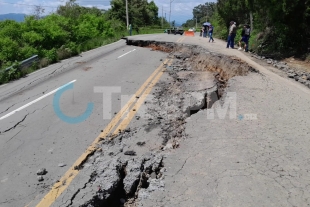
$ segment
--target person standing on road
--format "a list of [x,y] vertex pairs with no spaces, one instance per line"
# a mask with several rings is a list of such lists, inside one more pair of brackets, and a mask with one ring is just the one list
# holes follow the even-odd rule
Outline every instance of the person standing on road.
[[244,25],[244,26],[241,33],[241,38],[238,44],[239,46],[238,50],[242,50],[242,42],[245,42],[245,35],[246,25]]
[[249,42],[250,37],[251,29],[249,25],[246,25],[245,36],[245,42],[244,51],[247,52],[248,52],[248,48]]
[[234,47],[234,41],[236,34],[237,26],[236,28],[236,23],[232,21],[230,22],[229,33],[227,41],[227,47],[225,48],[229,48],[229,47],[233,49]]
[[210,24],[209,29],[209,37],[210,35],[209,43],[212,39],[212,42],[214,42],[214,40],[212,36],[213,35],[213,31],[214,27]]
[[205,37],[205,39],[208,35],[208,29],[209,29],[208,25],[204,25],[204,30],[203,37]]
[[132,25],[130,23],[128,27],[129,33],[129,35],[132,36]]
[[242,38],[239,42],[239,49],[237,50],[242,50],[242,49],[241,45],[243,41],[244,43],[243,51],[248,52],[248,44],[250,36],[250,26],[248,25],[244,25],[244,27],[242,31]]
[[200,37],[203,37],[204,29],[204,27],[202,27],[200,31]]

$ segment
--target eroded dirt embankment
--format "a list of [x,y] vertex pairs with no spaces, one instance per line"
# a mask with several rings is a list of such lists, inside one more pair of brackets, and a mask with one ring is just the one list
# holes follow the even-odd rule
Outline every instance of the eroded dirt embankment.
[[151,192],[165,189],[164,174],[169,166],[165,166],[165,157],[167,153],[182,144],[182,140],[186,139],[185,128],[186,118],[202,109],[212,107],[213,103],[225,95],[225,88],[229,79],[235,76],[242,76],[255,70],[246,63],[235,57],[230,57],[208,51],[198,46],[152,41],[138,41],[128,40],[128,45],[147,47],[155,51],[168,52],[168,58],[173,59],[173,63],[165,66],[165,72],[161,80],[153,89],[152,98],[145,103],[147,109],[145,115],[137,117],[137,125],[133,128],[129,128],[115,136],[102,141],[97,152],[86,162],[81,170],[90,178],[83,188],[77,190],[71,200],[70,205],[90,207],[95,206],[137,206],[140,199],[147,199]]
[[190,69],[194,71],[209,71],[213,72],[218,73],[220,80],[225,82],[232,77],[237,76],[241,76],[245,75],[250,71],[257,72],[257,71],[239,58],[235,57],[227,56],[213,52],[211,52],[204,48],[196,45],[191,45],[174,43],[170,42],[149,41],[137,40],[127,40],[127,44],[130,45],[142,47],[148,47],[154,50],[166,52],[171,54],[176,54],[176,58],[181,59],[186,62],[190,64]]

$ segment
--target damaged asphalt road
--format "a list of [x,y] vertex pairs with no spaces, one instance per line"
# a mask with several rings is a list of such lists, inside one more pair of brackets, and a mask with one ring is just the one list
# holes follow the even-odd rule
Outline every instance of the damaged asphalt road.
[[[5,196],[2,206],[16,206],[28,204],[35,207],[56,183],[61,191],[50,206],[83,206],[87,207],[102,206],[265,206],[308,206],[310,194],[308,190],[309,180],[309,130],[310,92],[300,85],[287,79],[281,78],[250,60],[241,52],[225,49],[225,43],[218,41],[212,44],[198,37],[183,37],[183,44],[175,44],[179,37],[162,35],[148,35],[129,38],[125,51],[117,51],[115,55],[87,66],[87,71],[81,68],[81,76],[89,81],[79,86],[79,77],[74,92],[64,99],[64,108],[68,114],[75,115],[85,110],[85,106],[91,99],[95,104],[102,103],[102,96],[95,98],[89,94],[96,81],[100,82],[104,81],[105,85],[122,85],[122,95],[134,94],[160,63],[164,63],[162,75],[145,100],[140,108],[130,107],[130,113],[134,111],[134,116],[127,127],[115,134],[101,137],[94,150],[77,166],[71,166],[79,155],[110,121],[102,120],[102,107],[98,105],[96,112],[90,119],[73,127],[63,123],[53,116],[42,125],[44,115],[39,115],[51,109],[49,105],[43,110],[30,115],[23,121],[1,136],[8,138],[7,133],[13,133],[11,139],[23,141],[12,154],[21,161],[4,162],[1,173],[10,168],[18,172],[12,176],[1,174],[1,184],[8,186],[12,183],[26,180],[35,186],[25,190],[25,184],[20,188],[26,192],[8,190],[0,193]],[[124,62],[118,60],[109,66],[104,66],[104,76],[101,69],[106,62],[131,50],[135,47],[139,60],[125,56]],[[35,119],[39,119],[34,124],[43,126],[39,136],[27,130]],[[20,149],[24,152],[32,151],[34,155],[28,156],[34,160],[27,165],[20,158],[23,154]],[[25,148],[23,137],[36,137],[38,143],[33,142]],[[47,173],[42,176],[43,180],[38,183],[36,171],[46,167]],[[121,96],[117,95],[112,97],[114,105],[120,104]],[[68,169],[73,171],[65,180],[60,179]],[[9,194],[20,193],[19,201]],[[116,114],[120,107],[112,107],[112,114]],[[142,97],[136,95],[134,99],[138,102]],[[113,78],[116,74],[119,80],[117,84]],[[83,88],[87,95],[78,92]],[[149,67],[141,66],[148,61]],[[16,170],[15,163],[21,170]],[[38,153],[42,158],[34,156]],[[24,127],[21,133],[20,126]],[[74,177],[71,183],[70,177]]]
[[[117,135],[105,138],[100,144],[97,151],[84,165],[74,183],[82,183],[86,181],[85,185],[66,190],[53,206],[83,206],[87,207],[98,206],[137,206],[142,202],[149,199],[152,194],[158,192],[165,193],[165,173],[170,166],[165,166],[165,158],[182,144],[188,137],[186,130],[187,118],[204,109],[211,108],[214,102],[220,99],[228,80],[237,75],[245,75],[254,70],[241,60],[221,56],[198,47],[188,47],[169,43],[143,42],[142,46],[147,47],[152,50],[169,51],[168,58],[173,59],[173,63],[165,67],[165,72],[161,80],[154,88],[151,95],[145,103],[145,113],[138,113],[136,120],[131,123],[129,128]],[[232,72],[232,64],[237,64],[236,70]],[[216,60],[221,57],[221,62],[211,62]],[[204,67],[208,61],[210,67]],[[73,195],[69,200],[68,195]]]

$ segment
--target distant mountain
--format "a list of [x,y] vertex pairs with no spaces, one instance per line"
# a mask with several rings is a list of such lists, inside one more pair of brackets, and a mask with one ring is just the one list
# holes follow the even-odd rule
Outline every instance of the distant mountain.
[[7,20],[14,20],[18,22],[20,22],[24,21],[25,15],[26,14],[16,13],[9,13],[7,14],[0,14],[0,21]]

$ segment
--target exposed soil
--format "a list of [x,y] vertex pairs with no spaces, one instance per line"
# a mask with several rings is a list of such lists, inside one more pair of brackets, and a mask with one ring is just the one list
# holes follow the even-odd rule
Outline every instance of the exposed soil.
[[310,61],[298,59],[293,57],[289,57],[291,58],[287,58],[281,61],[288,63],[287,64],[287,65],[293,68],[310,73]]

